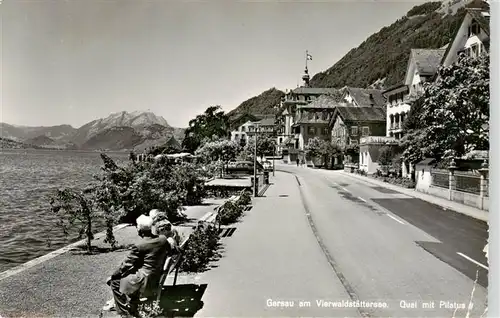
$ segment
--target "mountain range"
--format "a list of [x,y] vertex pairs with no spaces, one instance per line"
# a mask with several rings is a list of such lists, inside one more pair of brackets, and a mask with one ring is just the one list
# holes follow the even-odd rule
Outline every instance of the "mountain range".
[[[356,48],[351,50],[331,67],[314,75],[310,83],[312,87],[330,87],[339,88],[346,87],[386,89],[394,85],[402,83],[411,49],[435,49],[444,47],[452,40],[465,14],[465,7],[474,7],[489,8],[488,2],[480,0],[448,0],[441,2],[428,2],[414,7],[404,16],[370,36]],[[0,123],[1,147],[13,147],[17,148],[26,146],[90,150],[120,150],[131,149],[142,150],[149,147],[164,144],[173,137],[179,142],[183,139],[184,129],[171,127],[165,119],[150,112],[127,112],[123,111],[88,123],[79,128],[74,128],[68,124],[48,127],[23,127]],[[249,114],[256,117],[275,114],[285,93],[275,88],[271,88],[245,101],[228,113],[231,122],[245,114]]]
[[[319,72],[312,77],[310,82],[310,86],[325,88],[330,87],[339,89],[345,87],[384,89],[403,83],[411,49],[435,49],[444,47],[452,40],[465,15],[465,7],[489,8],[489,4],[481,0],[448,0],[429,2],[415,6],[399,19],[390,25],[383,28],[373,34],[357,47],[352,49],[342,58],[325,71]],[[242,103],[235,109],[228,113],[232,119],[242,114],[249,114],[257,117],[263,114],[272,114],[284,93],[272,88]]]
[[46,127],[37,127],[17,126],[4,123],[0,123],[0,136],[3,140],[2,147],[7,148],[19,148],[20,143],[34,147],[65,149],[94,150],[132,150],[141,151],[152,146],[164,144],[172,137],[179,141],[183,139],[184,129],[170,126],[164,118],[151,112],[124,112],[114,113],[105,118],[96,119],[78,128],[67,125],[62,125]]

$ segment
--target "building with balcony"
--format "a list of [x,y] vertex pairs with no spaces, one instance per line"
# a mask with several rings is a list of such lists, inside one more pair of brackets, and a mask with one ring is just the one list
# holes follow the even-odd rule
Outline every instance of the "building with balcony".
[[295,143],[295,149],[304,150],[309,140],[316,137],[326,140],[330,139],[329,129],[328,125],[338,103],[336,99],[330,96],[321,96],[313,102],[307,105],[298,106],[295,116],[293,128]]
[[256,131],[257,123],[257,121],[247,121],[234,129],[231,133],[231,140],[236,142],[243,146],[246,144],[250,135]]
[[423,92],[423,87],[424,83],[431,81],[439,69],[441,61],[445,53],[445,49],[411,49],[404,83],[390,88],[383,92],[386,99],[387,121],[386,137],[393,137],[397,140],[402,137],[403,122],[410,112],[411,105]]
[[357,150],[359,146],[360,138],[370,136],[385,136],[386,128],[386,113],[384,107],[357,107],[351,104],[337,104],[329,123],[332,144],[342,150],[344,154],[333,158],[333,165],[337,166],[348,163],[358,163],[360,156]]
[[[286,90],[285,95],[281,102],[280,111],[277,117],[277,143],[278,153],[283,156],[285,161],[293,162],[297,159],[299,155],[303,155],[303,148],[300,147],[301,142],[299,141],[301,134],[299,133],[301,125],[297,125],[297,121],[300,117],[304,121],[305,117],[296,115],[300,107],[308,105],[324,95],[331,96],[334,98],[340,98],[341,94],[340,90],[333,88],[320,88],[310,87],[308,69],[306,67],[304,76],[302,78],[304,82],[303,86],[290,90]],[[306,113],[308,108],[301,108],[301,113]],[[305,136],[306,132],[302,136],[302,140],[309,139]],[[310,132],[313,133],[312,127]],[[314,134],[317,134],[315,129]]]

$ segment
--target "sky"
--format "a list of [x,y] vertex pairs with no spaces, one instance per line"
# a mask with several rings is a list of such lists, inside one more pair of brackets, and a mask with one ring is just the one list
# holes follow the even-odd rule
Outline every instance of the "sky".
[[189,1],[167,0],[142,1],[122,0],[1,0],[1,90],[0,121],[15,125],[42,126],[69,124],[77,128],[92,120],[120,111],[151,111],[163,117],[174,127],[186,127],[189,120],[211,105],[221,105],[225,111],[230,111],[247,99],[273,87],[283,90],[302,84],[306,49],[313,57],[308,64],[311,75],[325,70],[374,33],[396,21],[415,5],[425,2],[424,0],[376,1],[325,1],[319,2],[287,1]]

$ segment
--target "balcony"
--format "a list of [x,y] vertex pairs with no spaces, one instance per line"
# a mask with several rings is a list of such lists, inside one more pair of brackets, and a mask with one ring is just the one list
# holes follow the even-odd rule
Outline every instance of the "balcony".
[[401,130],[402,128],[402,123],[400,122],[396,123],[391,123],[389,127],[389,130],[393,131],[396,130]]

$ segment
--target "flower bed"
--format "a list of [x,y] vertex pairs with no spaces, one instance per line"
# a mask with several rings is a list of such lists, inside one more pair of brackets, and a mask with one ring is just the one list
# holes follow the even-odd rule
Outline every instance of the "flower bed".
[[406,178],[399,177],[395,177],[381,176],[373,175],[369,177],[371,177],[378,180],[399,186],[403,187],[404,188],[415,188],[416,183],[410,179]]
[[358,169],[354,172],[362,176],[365,176],[382,181],[388,183],[403,187],[404,188],[409,188],[407,189],[415,188],[416,184],[415,182],[410,179],[401,177],[397,177],[392,175],[390,176],[384,175],[378,171],[377,172],[376,174],[371,175],[367,175],[366,171],[365,171]]

